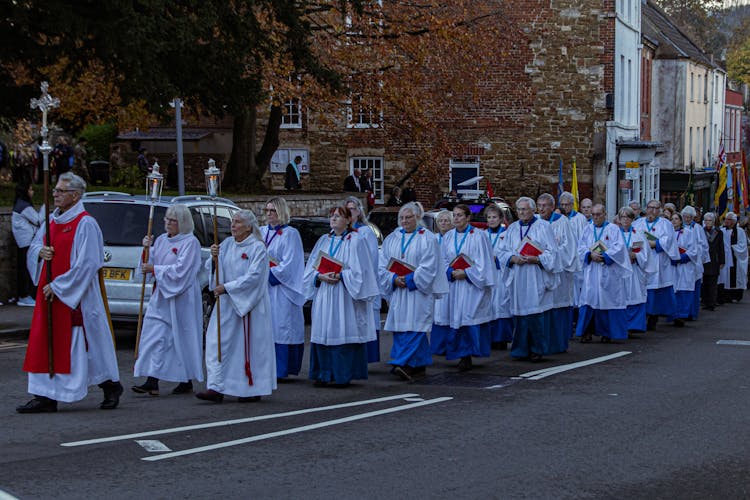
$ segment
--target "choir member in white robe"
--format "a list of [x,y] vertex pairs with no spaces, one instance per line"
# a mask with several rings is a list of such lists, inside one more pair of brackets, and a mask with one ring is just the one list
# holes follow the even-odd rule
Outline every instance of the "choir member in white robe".
[[[362,203],[360,199],[354,196],[346,197],[345,204],[352,214],[352,227],[357,230],[357,235],[364,240],[370,256],[370,261],[372,265],[373,276],[377,277],[378,273],[379,255],[379,248],[378,239],[373,230],[369,227]],[[372,304],[373,323],[375,327],[375,340],[368,342],[367,347],[368,363],[380,362],[380,346],[379,337],[381,298],[379,295],[372,300]]]
[[695,290],[695,263],[702,259],[700,246],[696,233],[689,228],[684,227],[681,213],[674,212],[671,217],[675,233],[675,240],[678,247],[679,258],[672,261],[675,271],[675,281],[674,285],[676,300],[675,314],[670,318],[676,326],[680,327],[684,326],[684,320],[690,316]]
[[298,375],[300,371],[304,352],[305,323],[302,309],[305,302],[303,291],[304,253],[301,237],[295,228],[288,226],[290,215],[286,201],[279,197],[273,197],[266,203],[265,212],[267,225],[260,229],[269,257],[268,293],[272,306],[271,313],[275,346],[277,377],[283,380],[290,375]]
[[633,224],[636,230],[645,234],[647,239],[648,245],[646,249],[649,253],[647,263],[648,279],[647,288],[648,292],[647,307],[647,330],[654,330],[659,316],[673,316],[676,307],[674,289],[674,267],[671,263],[671,259],[679,259],[674,230],[670,221],[659,216],[661,204],[658,200],[650,200],[646,208],[646,216],[636,220]]
[[[442,248],[444,260],[447,266],[446,275],[449,282],[450,328],[446,342],[446,360],[460,359],[457,368],[461,371],[469,370],[473,367],[472,356],[489,357],[491,353],[491,340],[490,323],[492,319],[492,289],[495,284],[495,268],[494,257],[489,241],[484,232],[470,225],[471,212],[468,206],[461,204],[454,206],[453,212],[454,228],[445,235]],[[471,266],[463,270],[450,266],[458,255],[468,257]]]
[[[379,277],[381,293],[389,303],[389,307],[385,325],[386,330],[393,332],[393,344],[389,364],[393,366],[393,373],[405,381],[411,381],[414,376],[424,375],[426,366],[433,364],[427,334],[432,324],[435,298],[448,294],[448,284],[444,271],[443,262],[436,236],[417,224],[420,211],[415,202],[409,202],[399,209],[399,228],[389,235],[383,243],[379,264]],[[401,276],[388,269],[392,258],[397,264],[404,263],[413,268],[412,272]]]
[[[550,225],[539,221],[534,215],[536,204],[530,197],[520,197],[516,202],[516,209],[519,219],[511,225],[501,237],[500,263],[509,269],[505,284],[509,289],[511,309],[514,319],[514,335],[511,352],[511,357],[533,361],[539,361],[547,350],[549,335],[549,316],[545,313],[552,308],[553,292],[559,281],[554,272],[556,260],[554,234]],[[521,251],[527,239],[542,252],[538,255],[521,255]]]
[[693,264],[694,269],[695,289],[694,287],[693,301],[688,319],[691,320],[697,320],[699,315],[700,307],[702,284],[704,269],[704,265],[710,261],[708,242],[705,232],[702,226],[695,221],[696,211],[692,206],[685,206],[681,212],[684,227],[694,233],[699,249],[699,257]]
[[[429,340],[432,355],[446,356],[446,342],[451,329],[450,326],[450,301],[447,294],[435,299],[435,305],[433,323]],[[449,210],[442,210],[436,217],[436,223],[438,230],[436,234],[442,262],[442,268],[446,269],[449,262],[445,262],[443,248],[445,235],[453,228],[453,212]]]
[[733,212],[729,212],[725,218],[724,225],[721,229],[723,233],[725,252],[725,265],[721,270],[719,278],[719,303],[738,301],[742,300],[743,292],[747,287],[748,259],[747,237],[745,231],[737,225],[737,215]]
[[[45,245],[46,232],[44,226],[37,232],[27,251],[27,266],[29,273],[38,289],[23,371],[28,372],[28,392],[36,397],[15,409],[20,413],[40,413],[57,411],[57,401],[74,402],[86,397],[89,385],[97,385],[104,390],[104,399],[100,405],[100,409],[115,409],[122,393],[113,337],[97,273],[103,264],[103,241],[101,231],[95,219],[87,214],[81,200],[87,184],[80,177],[71,173],[61,174],[53,193],[55,210],[50,217],[50,246]],[[54,376],[49,375],[47,339],[47,307],[52,297]],[[45,265],[52,265],[52,281],[47,283]]]
[[[603,342],[627,339],[626,300],[626,289],[624,285],[628,280],[632,271],[630,257],[619,227],[606,221],[606,212],[603,205],[597,204],[592,207],[592,223],[585,229],[578,246],[578,254],[583,266],[584,276],[576,335],[581,337],[581,342],[590,342],[592,334],[600,335]],[[591,248],[602,243],[606,249],[602,252]]]
[[493,253],[495,264],[495,284],[492,288],[493,319],[490,323],[492,346],[493,349],[506,350],[509,342],[513,341],[513,319],[510,309],[510,296],[505,282],[508,272],[508,268],[500,263],[499,257],[501,248],[500,239],[513,220],[504,220],[504,214],[499,206],[493,204],[485,207],[485,216],[487,220],[487,233]]
[[[304,274],[304,290],[307,299],[312,300],[311,316],[310,379],[314,380],[317,387],[325,386],[332,383],[336,386],[347,386],[352,379],[366,379],[368,375],[368,364],[366,343],[375,339],[375,327],[373,323],[372,302],[380,294],[376,278],[373,273],[370,257],[365,241],[351,227],[352,217],[348,207],[341,205],[331,210],[330,221],[332,231],[319,239],[310,255]],[[314,265],[320,256],[330,257],[344,264],[340,272],[330,271],[321,273]]]
[[647,242],[642,232],[635,229],[633,222],[636,217],[636,213],[631,207],[622,207],[618,213],[622,238],[630,259],[632,272],[625,283],[627,332],[646,332],[647,273],[647,260],[650,253],[646,250]]
[[[198,399],[221,403],[225,395],[238,397],[238,402],[256,402],[277,388],[272,313],[267,284],[269,271],[268,256],[254,213],[249,210],[241,210],[233,215],[231,226],[232,237],[227,238],[219,245],[211,245],[211,258],[204,264],[210,275],[209,287],[220,302],[220,317],[221,335],[219,347],[217,308],[213,309],[206,333],[205,358],[207,373],[207,390],[195,394]],[[216,282],[215,258],[218,258],[219,279],[220,285]],[[222,356],[219,361],[219,348]]]
[[575,254],[573,276],[573,294],[574,316],[574,323],[577,316],[580,292],[582,281],[582,269],[580,261],[577,256],[577,245],[583,230],[589,222],[586,216],[575,210],[575,199],[570,192],[563,192],[560,196],[559,204],[561,213],[567,217],[570,223],[571,228],[576,249]]
[[546,355],[567,352],[569,340],[573,335],[573,301],[574,273],[580,266],[578,256],[578,242],[575,238],[568,218],[554,212],[555,204],[554,197],[548,193],[544,193],[537,198],[537,209],[540,221],[550,224],[555,237],[556,247],[556,262],[554,270],[560,283],[553,289],[552,307],[548,312],[549,316],[550,334]]
[[[201,266],[200,243],[193,234],[194,224],[188,208],[181,204],[174,204],[167,209],[164,220],[166,233],[159,235],[153,243],[148,262],[139,262],[139,269],[155,284],[143,322],[138,353],[134,369],[135,377],[147,376],[146,382],[132,387],[133,392],[159,395],[159,379],[179,383],[173,390],[172,394],[184,394],[192,392],[192,379],[203,381],[202,343],[203,339],[202,303],[198,276]],[[147,236],[143,239],[144,247],[154,239]]]

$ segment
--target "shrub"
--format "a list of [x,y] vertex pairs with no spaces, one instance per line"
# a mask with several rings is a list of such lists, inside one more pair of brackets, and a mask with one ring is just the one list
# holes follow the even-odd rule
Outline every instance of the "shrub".
[[136,164],[128,167],[113,167],[111,171],[111,183],[113,186],[117,186],[133,188],[144,187],[145,185],[144,176]]
[[109,156],[110,144],[115,141],[118,132],[115,124],[109,123],[93,125],[86,126],[79,135],[88,141],[87,147],[88,161],[97,160],[104,160],[109,161]]

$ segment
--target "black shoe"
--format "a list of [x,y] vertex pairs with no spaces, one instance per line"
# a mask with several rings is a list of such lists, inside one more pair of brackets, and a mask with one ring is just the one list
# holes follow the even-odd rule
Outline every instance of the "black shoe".
[[503,341],[500,341],[496,342],[492,342],[491,345],[491,349],[494,350],[507,350],[507,342]]
[[542,361],[542,355],[537,353],[530,353],[529,357],[529,361],[533,363],[537,363]]
[[238,397],[238,401],[239,403],[243,403],[260,402],[261,400],[261,396],[253,396],[249,397]]
[[114,409],[118,406],[120,397],[123,393],[124,389],[121,383],[109,380],[99,385],[103,390],[104,394],[104,399],[100,405],[100,409]]
[[16,407],[16,411],[19,413],[46,413],[57,412],[57,401],[41,396],[36,396],[24,405]]
[[183,394],[188,394],[193,392],[193,388],[192,381],[186,382],[181,382],[172,390],[172,394],[178,395]]
[[673,325],[676,327],[684,327],[685,325],[685,323],[683,319],[678,319],[680,318],[673,320]]
[[402,380],[408,382],[413,382],[412,376],[408,373],[407,369],[408,367],[395,366],[393,370],[393,373]]
[[649,315],[647,318],[647,331],[654,331],[658,321],[658,316],[653,315]]
[[132,386],[132,391],[141,394],[148,394],[154,396],[158,396],[159,394],[158,379],[152,377],[148,377],[146,382],[139,386]]
[[328,382],[320,380],[315,380],[313,386],[317,388],[326,387],[328,387]]
[[195,393],[196,398],[207,401],[211,401],[215,403],[222,403],[224,396],[223,394],[213,390],[209,389],[202,392]]
[[457,366],[458,370],[461,372],[469,371],[473,368],[473,364],[471,356],[466,356],[461,358]]

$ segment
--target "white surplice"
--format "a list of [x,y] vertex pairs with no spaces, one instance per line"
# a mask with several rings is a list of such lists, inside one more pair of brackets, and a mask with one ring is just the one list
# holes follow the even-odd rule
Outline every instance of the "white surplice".
[[678,247],[678,253],[680,248],[684,250],[684,255],[688,256],[689,262],[677,264],[675,267],[675,271],[674,291],[695,291],[695,267],[698,262],[702,260],[700,245],[695,232],[688,228],[683,228],[675,232],[675,242]]
[[556,262],[554,270],[558,278],[558,285],[553,289],[552,308],[572,307],[574,298],[573,292],[575,272],[581,268],[578,256],[578,241],[575,237],[572,225],[567,217],[561,216],[555,217],[553,213],[551,222],[538,217],[541,222],[546,222],[550,224],[555,238],[556,246]]
[[[193,234],[178,234],[171,238],[165,233],[157,237],[149,255],[149,262],[154,265],[154,273],[147,276],[156,281],[143,322],[138,356],[134,369],[134,376],[148,376],[171,382],[184,382],[194,379],[203,381],[202,343],[203,338],[202,303],[198,275],[201,265],[200,244]],[[140,261],[137,268],[140,274]]]
[[[511,313],[515,316],[525,316],[544,312],[552,308],[553,291],[559,282],[554,272],[556,264],[556,246],[554,234],[550,224],[541,222],[533,218],[530,225],[522,225],[521,221],[514,222],[501,236],[500,264],[509,268],[505,283],[509,290],[510,295]],[[518,256],[524,236],[530,238],[536,246],[540,248],[543,252],[539,255],[540,265],[532,264],[510,264],[511,256]]]
[[[473,265],[465,270],[468,279],[449,281],[450,319],[450,327],[456,329],[464,326],[479,325],[493,320],[492,289],[495,285],[495,267],[494,256],[488,239],[484,231],[469,225],[461,234],[454,228],[446,233],[442,247],[444,262],[447,267],[459,253],[468,256]],[[448,271],[446,266],[442,272]]]
[[[304,272],[304,292],[307,299],[312,300],[311,342],[328,346],[368,342],[376,339],[371,302],[380,294],[368,251],[364,239],[358,236],[356,232],[348,232],[344,235],[336,236],[331,233],[321,236],[310,255]],[[341,281],[335,284],[320,282],[316,283],[318,272],[313,266],[320,252],[330,255],[345,265],[341,273]]]
[[[418,228],[414,233],[402,233],[402,229],[397,229],[388,236],[383,243],[380,255],[379,268],[379,280],[381,293],[389,303],[389,309],[384,329],[393,332],[428,332],[433,322],[433,314],[435,298],[448,294],[448,284],[436,235],[422,228]],[[394,287],[393,280],[395,275],[386,268],[393,257],[414,267],[413,278],[416,290]],[[404,246],[405,252],[401,254]]]
[[[101,231],[95,219],[85,215],[77,226],[70,258],[70,270],[52,280],[51,287],[56,297],[73,310],[80,305],[83,318],[84,327],[72,327],[71,356],[71,370],[69,374],[55,374],[51,380],[47,373],[28,373],[28,393],[64,402],[78,401],[86,396],[88,386],[99,384],[108,380],[119,381],[119,372],[113,340],[99,284],[98,273],[103,264],[103,239]],[[38,286],[44,261],[38,258],[39,252],[44,244],[45,228],[43,224],[29,246],[27,257],[27,267],[34,282]],[[61,224],[69,223],[84,211],[83,203],[79,202],[61,215],[57,209],[49,219]]]
[[[626,285],[632,272],[630,258],[618,225],[604,222],[604,227],[597,227],[592,223],[585,228],[578,245],[578,255],[583,267],[583,284],[581,292],[581,306],[588,305],[593,309],[600,310],[626,309]],[[601,241],[606,247],[605,255],[612,261],[609,265],[605,262],[595,262],[586,256],[590,254],[590,249],[597,241]]]
[[674,268],[671,264],[671,259],[679,259],[679,252],[675,240],[675,234],[674,229],[670,221],[661,217],[656,217],[654,221],[649,222],[647,217],[642,217],[633,222],[633,226],[638,231],[642,233],[646,230],[657,238],[662,251],[658,252],[656,248],[651,248],[647,241],[646,249],[649,254],[646,265],[648,274],[647,289],[658,289],[673,286],[675,277]]
[[[726,265],[721,269],[718,283],[723,284],[726,289],[739,289],[743,290],[747,288],[748,256],[747,237],[745,231],[741,228],[736,226],[737,236],[737,244],[731,244],[731,237],[732,231],[725,227],[721,228],[723,234],[726,259]],[[730,269],[735,265],[732,257],[736,258],[736,286],[732,287],[730,281]]]
[[285,226],[277,230],[271,229],[267,226],[262,226],[261,233],[267,245],[268,256],[274,258],[277,263],[270,271],[280,284],[273,286],[268,283],[268,293],[272,305],[271,314],[273,325],[273,335],[275,343],[284,344],[304,344],[304,318],[302,308],[305,302],[303,291],[304,253],[301,237],[296,229],[290,226]]
[[[450,323],[450,302],[448,294],[446,294],[435,298],[433,321],[434,324],[442,326],[448,326]],[[443,246],[445,243],[444,235],[437,233],[435,236],[438,244],[439,258],[441,269],[447,269],[448,264],[445,260],[445,254],[443,250]]]
[[649,253],[646,249],[648,244],[642,232],[631,226],[629,232],[620,231],[625,245],[628,250],[635,249],[635,261],[631,261],[631,268],[632,272],[626,281],[625,288],[626,306],[642,304],[647,301],[647,291],[646,287],[647,281],[647,260],[649,257]]
[[507,285],[505,283],[509,269],[500,262],[500,256],[501,248],[500,239],[507,228],[501,226],[497,228],[501,233],[492,232],[488,227],[486,234],[489,239],[495,261],[495,284],[492,288],[492,301],[493,309],[492,320],[512,318],[510,307],[510,296]]
[[[221,243],[219,251],[219,282],[223,284],[226,292],[220,296],[221,320],[221,363],[218,359],[217,308],[213,309],[206,334],[205,358],[207,371],[207,388],[228,395],[240,397],[262,396],[271,394],[277,387],[276,374],[276,363],[270,298],[267,287],[269,269],[267,252],[264,244],[251,234],[239,243],[231,236]],[[215,271],[210,273],[210,289],[214,289],[216,285]],[[211,272],[213,259],[206,260],[206,268]],[[249,360],[250,376],[246,372],[246,360]]]

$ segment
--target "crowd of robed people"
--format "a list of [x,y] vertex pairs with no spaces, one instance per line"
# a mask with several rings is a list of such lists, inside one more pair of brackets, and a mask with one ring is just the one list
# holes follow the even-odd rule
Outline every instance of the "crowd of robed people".
[[[493,349],[510,349],[510,357],[532,361],[567,351],[570,339],[625,341],[629,335],[655,328],[660,316],[677,326],[698,318],[701,294],[707,309],[740,298],[747,283],[747,240],[733,213],[727,214],[724,228],[716,228],[713,214],[705,214],[703,227],[695,222],[692,206],[673,214],[652,200],[642,218],[630,207],[621,208],[614,222],[607,222],[604,207],[583,200],[580,213],[573,209],[573,196],[563,192],[557,211],[553,196],[544,193],[536,201],[523,196],[516,201],[517,220],[512,222],[497,204],[486,207],[487,230],[471,226],[472,211],[464,204],[438,213],[436,234],[420,226],[423,207],[413,201],[399,208],[399,227],[379,245],[359,198],[349,197],[330,210],[330,231],[320,238],[305,263],[301,237],[289,223],[290,211],[283,197],[272,197],[264,207],[264,225],[251,210],[239,210],[231,220],[231,236],[210,249],[212,257],[203,263],[188,208],[178,204],[168,207],[164,220],[166,232],[156,238],[143,237],[144,257],[136,264],[153,287],[137,348],[134,376],[146,378],[131,391],[158,397],[163,382],[173,383],[171,394],[194,394],[199,399],[219,403],[229,396],[240,402],[257,402],[302,370],[305,341],[304,303],[312,301],[308,375],[316,387],[341,387],[368,376],[368,364],[380,361],[380,299],[389,305],[383,328],[394,335],[388,362],[395,377],[408,381],[424,376],[435,355],[457,361],[458,371],[472,370],[475,357],[489,357]],[[22,413],[54,412],[58,403],[83,400],[91,384],[103,388],[102,410],[117,408],[123,391],[98,271],[102,266],[102,232],[80,202],[87,185],[71,172],[60,177],[53,192],[55,207],[50,224],[51,245],[46,245],[42,228],[27,249],[27,269],[39,285],[24,369],[29,375],[28,391],[35,398],[16,409]],[[217,300],[203,341],[202,305],[198,274],[203,265],[212,277],[209,286]],[[54,320],[54,374],[50,370],[47,345],[47,308],[50,303]],[[46,282],[46,266],[51,265],[52,281]],[[194,389],[193,382],[205,382],[205,389]]]

